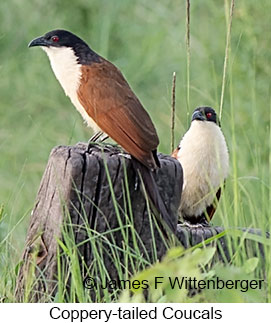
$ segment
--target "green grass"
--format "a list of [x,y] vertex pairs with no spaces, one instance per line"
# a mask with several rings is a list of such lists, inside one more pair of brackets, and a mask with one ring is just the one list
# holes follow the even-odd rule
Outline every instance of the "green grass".
[[[15,281],[16,265],[19,261],[24,243],[31,210],[34,204],[36,194],[51,148],[61,144],[74,144],[79,141],[86,141],[91,135],[53,75],[47,57],[40,49],[27,49],[28,42],[35,37],[51,29],[61,27],[75,32],[88,42],[93,49],[113,62],[120,68],[150,114],[158,131],[160,139],[159,151],[170,154],[170,109],[172,72],[177,72],[176,97],[176,118],[175,145],[186,130],[188,124],[187,109],[190,113],[198,105],[210,105],[219,111],[223,74],[223,70],[230,1],[191,1],[189,78],[187,70],[186,29],[186,1],[100,0],[68,2],[32,0],[28,1],[11,0],[0,2],[0,98],[0,203],[1,207],[0,230],[0,296],[11,300]],[[271,56],[269,48],[271,40],[269,13],[271,9],[270,1],[237,0],[234,12],[225,85],[222,119],[222,128],[229,146],[231,162],[231,173],[213,223],[227,228],[236,227],[255,227],[271,232],[270,212],[271,208],[271,100],[270,92]],[[259,263],[253,274],[260,275],[265,267],[267,281],[271,282],[270,258],[264,264]],[[241,269],[244,264],[241,247],[237,255],[233,255],[233,264]],[[268,301],[271,301],[271,287],[269,287]],[[213,300],[211,296],[206,295],[206,299]],[[266,253],[271,251],[266,244]],[[236,270],[229,266],[226,270]]]

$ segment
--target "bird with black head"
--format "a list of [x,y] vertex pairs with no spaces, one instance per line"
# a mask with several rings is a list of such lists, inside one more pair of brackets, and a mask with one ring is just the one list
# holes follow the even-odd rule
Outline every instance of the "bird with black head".
[[184,175],[182,196],[179,210],[180,216],[180,220],[190,224],[207,224],[212,218],[216,210],[217,204],[221,194],[222,189],[229,172],[229,155],[226,141],[221,129],[217,115],[214,109],[210,107],[197,107],[192,114],[191,124],[189,130],[185,133],[178,146],[171,155],[178,160],[182,166]]
[[36,38],[30,42],[29,47],[40,46],[48,55],[54,73],[63,88],[65,93],[82,116],[89,126],[93,128],[95,132],[104,133],[110,137],[115,141],[127,152],[132,156],[132,160],[136,171],[140,171],[149,197],[167,225],[172,231],[176,231],[176,225],[170,216],[161,197],[153,177],[152,172],[161,166],[157,154],[157,149],[159,142],[158,136],[152,120],[118,68],[110,62],[99,55],[90,48],[85,41],[68,31],[59,29],[51,31],[40,37]]

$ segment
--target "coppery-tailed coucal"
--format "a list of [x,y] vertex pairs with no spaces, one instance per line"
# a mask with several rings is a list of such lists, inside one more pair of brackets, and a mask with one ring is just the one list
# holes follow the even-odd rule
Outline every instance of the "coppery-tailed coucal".
[[207,107],[197,107],[193,113],[190,127],[181,140],[179,145],[171,155],[180,161],[184,174],[183,189],[181,203],[179,210],[181,220],[189,223],[196,224],[200,223],[207,224],[212,218],[215,212],[217,203],[220,197],[222,188],[229,172],[229,155],[227,145],[223,134],[221,130],[218,118],[214,109]]
[[122,74],[118,68],[95,52],[81,39],[69,31],[63,30],[53,30],[31,41],[28,47],[39,46],[47,53],[50,60],[51,66],[56,77],[76,108],[81,114],[84,120],[93,128],[95,132],[102,131],[119,144],[126,151],[132,156],[133,163],[136,168],[140,170],[147,193],[152,202],[170,229],[175,232],[175,227],[171,218],[168,213],[159,193],[158,189],[151,172],[160,166],[157,154],[157,148],[159,141],[156,130],[149,115],[143,107],[141,103],[130,87]]

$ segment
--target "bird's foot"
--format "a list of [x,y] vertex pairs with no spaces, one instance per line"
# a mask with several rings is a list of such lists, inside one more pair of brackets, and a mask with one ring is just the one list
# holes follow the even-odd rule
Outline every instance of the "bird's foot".
[[[123,153],[121,152],[120,151],[119,156],[121,156],[127,159],[131,159],[131,155],[127,153]],[[117,145],[116,147],[118,147]]]
[[184,227],[195,228],[193,229],[199,228],[203,228],[210,225],[208,224],[210,223],[192,223],[188,221],[185,220],[184,222],[180,223],[179,222],[179,226]]
[[201,228],[203,227],[202,224],[193,224],[187,221],[183,221],[185,222],[179,223],[179,226],[183,227],[196,228]]

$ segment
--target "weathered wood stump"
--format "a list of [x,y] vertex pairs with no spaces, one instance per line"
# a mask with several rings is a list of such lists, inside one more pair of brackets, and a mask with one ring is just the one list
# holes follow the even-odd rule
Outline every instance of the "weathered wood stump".
[[[73,267],[76,266],[75,255],[77,260],[82,281],[89,276],[98,277],[102,274],[99,265],[103,265],[103,270],[111,279],[126,278],[131,274],[160,259],[166,252],[168,243],[151,213],[145,195],[141,192],[142,184],[138,175],[133,168],[130,157],[117,148],[110,145],[94,145],[88,152],[86,144],[80,143],[72,147],[61,146],[53,149],[40,185],[35,206],[32,213],[24,250],[22,264],[18,275],[15,295],[17,300],[31,302],[50,301],[59,289],[57,276],[61,272],[62,277],[66,277],[66,285],[70,286],[73,273]],[[177,225],[177,211],[181,197],[182,169],[178,161],[166,155],[159,154],[161,167],[154,176],[160,192],[170,215]],[[187,248],[195,245],[224,231],[222,227],[185,227],[178,224],[177,231],[177,237],[182,245]],[[217,259],[223,261],[231,261],[231,249],[225,236],[213,242],[217,245]],[[248,241],[254,247],[247,250],[253,250],[253,255],[259,254],[264,256],[262,244]],[[251,229],[251,233],[262,235],[259,231]],[[97,257],[103,261],[97,261]]]
[[[118,148],[106,145],[94,145],[88,152],[86,144],[80,143],[73,147],[60,146],[52,150],[38,193],[37,201],[33,211],[23,254],[23,263],[18,276],[16,291],[16,299],[21,300],[25,297],[27,280],[31,280],[29,276],[31,264],[36,266],[33,277],[37,281],[28,297],[28,301],[42,301],[44,295],[54,295],[56,291],[57,256],[58,238],[63,240],[62,224],[73,224],[74,243],[78,246],[77,250],[82,266],[82,278],[87,272],[86,268],[92,266],[94,259],[93,246],[89,240],[91,235],[99,237],[97,233],[103,233],[104,240],[100,247],[104,251],[103,259],[105,267],[110,274],[110,278],[116,278],[118,273],[112,262],[112,255],[106,253],[110,245],[118,246],[120,263],[124,261],[124,249],[130,246],[132,251],[135,246],[142,259],[151,263],[165,254],[166,246],[161,235],[161,231],[153,224],[153,232],[150,226],[150,215],[146,198],[140,189],[142,185],[138,176],[132,166],[130,156],[125,154]],[[177,210],[180,202],[181,190],[182,169],[179,162],[169,156],[159,154],[161,168],[153,175],[169,213],[177,224]]]

